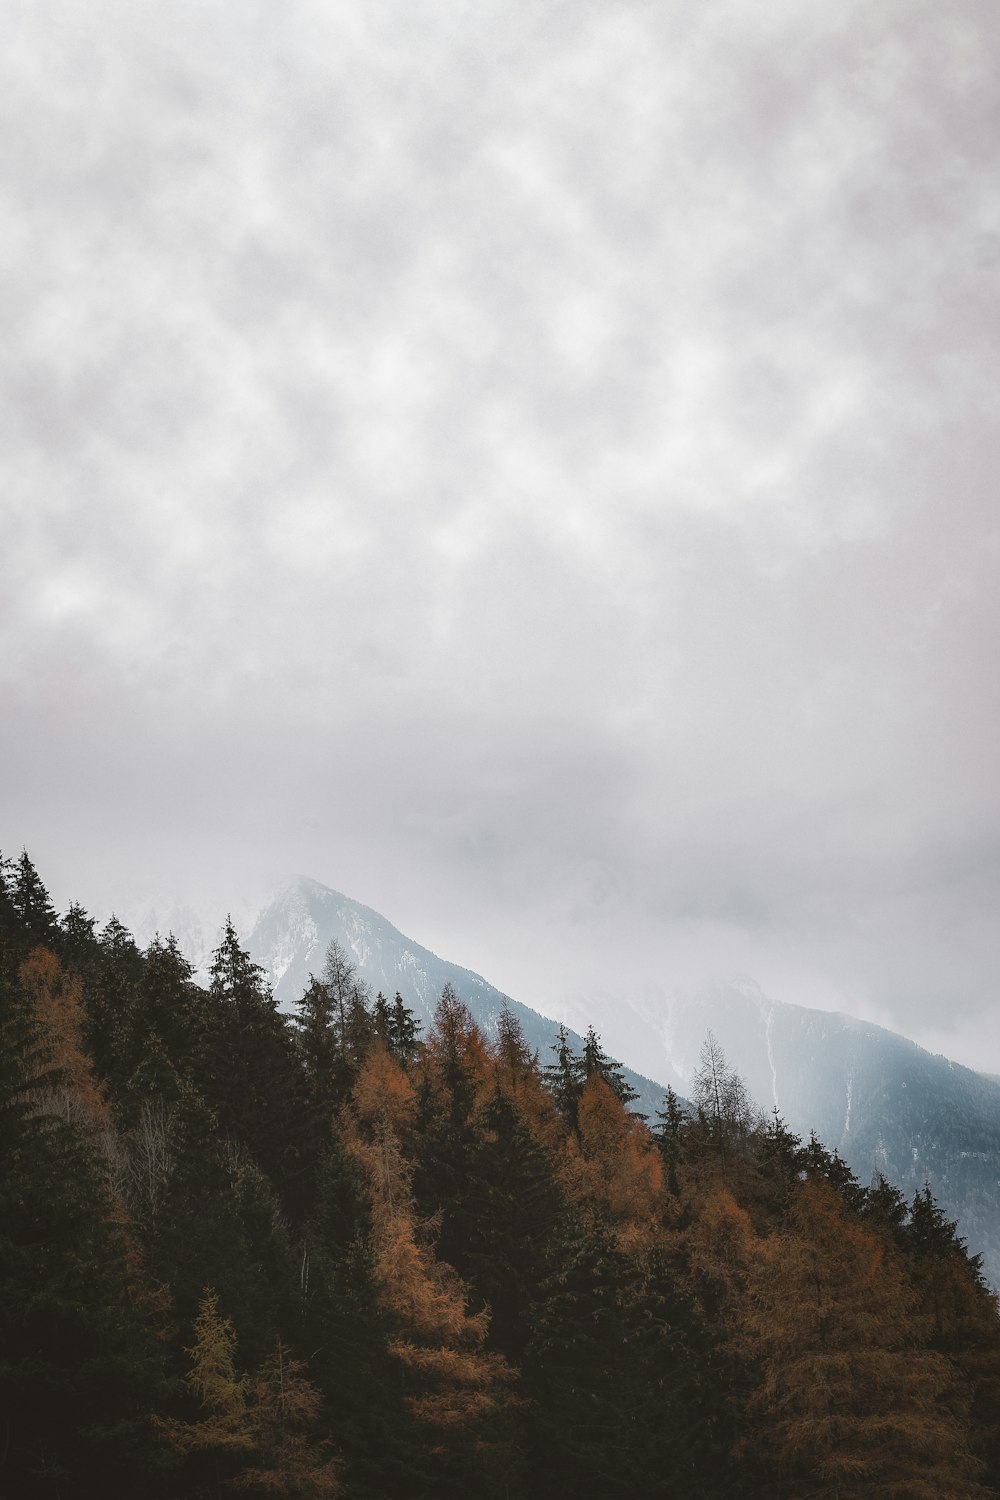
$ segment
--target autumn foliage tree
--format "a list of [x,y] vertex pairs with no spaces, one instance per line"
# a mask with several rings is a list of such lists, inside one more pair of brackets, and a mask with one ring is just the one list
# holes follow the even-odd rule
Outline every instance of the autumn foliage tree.
[[386,1346],[398,1372],[405,1407],[426,1436],[428,1448],[439,1455],[438,1490],[462,1492],[474,1479],[482,1494],[489,1493],[497,1469],[482,1469],[478,1458],[485,1444],[494,1449],[500,1440],[498,1425],[509,1403],[514,1373],[500,1355],[485,1350],[489,1312],[470,1308],[468,1290],[451,1265],[438,1257],[427,1226],[419,1222],[412,1186],[412,1168],[399,1143],[412,1123],[416,1105],[414,1090],[402,1068],[380,1047],[363,1064],[352,1097],[352,1109],[343,1119],[344,1140],[364,1175],[370,1206],[372,1270],[380,1305],[392,1330]]
[[803,1181],[786,1228],[749,1245],[742,1294],[733,1304],[741,1350],[760,1377],[749,1406],[758,1421],[744,1448],[773,1464],[774,1478],[761,1493],[785,1494],[790,1487],[849,1500],[907,1495],[920,1500],[979,1495],[980,1468],[970,1455],[962,1414],[956,1410],[957,1382],[951,1362],[919,1341],[916,1299],[897,1258],[882,1239],[849,1216],[834,1189],[818,1178]]
[[262,973],[227,922],[206,991],[169,935],[141,951],[119,922],[98,925],[77,905],[60,920],[28,856],[0,863],[0,1495],[36,1500],[148,1494],[151,1500],[219,1500],[226,1494],[372,1500],[674,1500],[968,1497],[1000,1492],[1000,1318],[976,1260],[927,1187],[909,1202],[886,1180],[862,1186],[836,1151],[759,1116],[734,1070],[710,1038],[688,1102],[669,1094],[651,1132],[592,1029],[581,1047],[563,1030],[543,1068],[510,1009],[480,1026],[454,990],[446,990],[425,1034],[400,996],[370,998],[341,949],[303,996],[295,1020],[281,1014]]

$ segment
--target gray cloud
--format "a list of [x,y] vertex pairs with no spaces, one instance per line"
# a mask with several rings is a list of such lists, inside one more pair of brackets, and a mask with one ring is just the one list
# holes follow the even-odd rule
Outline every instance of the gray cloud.
[[13,10],[0,90],[2,159],[0,681],[6,712],[3,840],[29,846],[61,898],[126,907],[135,882],[263,886],[273,871],[302,868],[379,907],[414,934],[546,1009],[601,989],[681,985],[723,965],[750,968],[784,998],[856,1009],[1000,1068],[989,1012],[997,967],[998,786],[996,416],[1000,201],[993,158],[1000,116],[996,30],[984,5],[933,8],[712,5],[376,7],[96,4],[46,0]]

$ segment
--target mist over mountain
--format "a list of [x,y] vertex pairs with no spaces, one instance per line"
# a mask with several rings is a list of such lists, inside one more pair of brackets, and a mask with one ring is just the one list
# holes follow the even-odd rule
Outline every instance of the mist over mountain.
[[[380,991],[391,999],[397,989],[425,1027],[429,1026],[443,989],[450,984],[489,1036],[495,1034],[497,1016],[505,1005],[517,1016],[529,1045],[538,1051],[543,1066],[551,1060],[551,1049],[559,1024],[501,992],[480,975],[441,958],[405,936],[380,914],[309,878],[299,878],[284,889],[259,915],[248,937],[249,950],[266,971],[279,1004],[288,1011],[308,985],[310,974],[321,975],[329,944],[336,939],[374,994]],[[626,1067],[623,1072],[639,1096],[634,1107],[650,1115],[663,1104],[664,1085]],[[567,1027],[571,1045],[579,1051],[583,1042],[578,1033]]]
[[652,1030],[658,1028],[664,1066],[657,1068],[651,1052],[650,1068],[660,1076],[690,1078],[709,1027],[765,1112],[777,1107],[789,1126],[804,1137],[814,1130],[823,1142],[841,1154],[864,1184],[878,1170],[910,1196],[927,1182],[948,1214],[957,1220],[973,1251],[983,1253],[986,1272],[995,1286],[1000,1279],[1000,1081],[929,1052],[908,1039],[866,1021],[769,999],[751,979],[705,991],[687,1005],[674,1005],[668,1014],[645,1017]]
[[[996,1286],[1000,1279],[1000,1082],[936,1055],[879,1026],[843,1015],[772,1000],[750,978],[702,991],[689,1001],[601,999],[589,1018],[599,1033],[611,1018],[601,1010],[614,1003],[616,1024],[622,1027],[625,1011],[648,1075],[625,1069],[640,1098],[636,1107],[653,1115],[668,1084],[683,1096],[688,1091],[707,1032],[711,1029],[765,1113],[776,1106],[790,1127],[805,1138],[812,1132],[843,1156],[863,1184],[879,1171],[910,1196],[927,1182],[949,1216],[955,1218],[972,1251],[983,1254],[985,1272]],[[280,1005],[289,1010],[307,986],[310,973],[321,974],[329,942],[337,940],[371,988],[390,997],[397,990],[427,1026],[445,984],[451,984],[489,1034],[504,1003],[516,1013],[531,1044],[546,1063],[558,1023],[507,996],[480,975],[441,958],[402,934],[383,916],[310,878],[294,880],[261,911],[250,933],[247,946],[267,972]]]

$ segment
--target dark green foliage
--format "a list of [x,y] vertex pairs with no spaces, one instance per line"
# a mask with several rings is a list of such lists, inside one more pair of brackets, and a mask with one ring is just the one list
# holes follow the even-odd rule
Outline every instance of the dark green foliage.
[[850,1208],[856,1211],[862,1211],[865,1201],[865,1191],[847,1164],[836,1151],[826,1148],[813,1132],[807,1145],[803,1148],[802,1165],[804,1171],[823,1178],[839,1193]]
[[388,1030],[388,1044],[391,1054],[405,1067],[409,1067],[419,1055],[421,1024],[412,1011],[406,1005],[397,990],[390,1010],[387,1024]]
[[96,922],[78,902],[72,902],[61,922],[61,938],[59,950],[67,964],[78,974],[93,964],[97,958],[99,942],[96,932]]
[[573,1053],[565,1026],[560,1024],[556,1040],[551,1049],[556,1054],[554,1062],[544,1065],[543,1078],[566,1125],[575,1132],[578,1127],[578,1108],[585,1078],[581,1059]]
[[904,1243],[906,1236],[905,1223],[908,1216],[906,1201],[899,1189],[878,1172],[865,1192],[863,1208],[864,1217],[887,1233],[897,1244]]
[[[929,1419],[964,1500],[973,1452],[996,1490],[1000,1482],[1000,1329],[995,1302],[955,1225],[925,1186],[910,1203],[882,1177],[863,1190],[845,1162],[813,1136],[804,1146],[777,1114],[760,1120],[718,1049],[706,1059],[691,1112],[669,1091],[651,1135],[599,1087],[582,1092],[596,1074],[626,1108],[635,1096],[591,1029],[578,1056],[563,1029],[543,1078],[512,1011],[501,1013],[491,1047],[456,994],[446,990],[426,1041],[400,996],[370,1000],[344,953],[335,948],[288,1020],[228,920],[205,992],[173,939],[156,939],[143,954],[115,918],[101,931],[77,904],[58,922],[28,857],[0,863],[0,1494],[13,1500],[222,1499],[253,1463],[247,1447],[182,1453],[165,1438],[206,1418],[190,1385],[192,1327],[209,1303],[232,1351],[234,1422],[281,1456],[284,1388],[261,1381],[287,1339],[323,1403],[296,1427],[317,1474],[329,1441],[340,1458],[343,1500],[555,1500],[795,1498],[801,1490],[769,1452],[765,1434],[784,1430],[761,1396],[776,1356],[753,1319],[773,1268],[798,1266],[846,1310],[882,1307],[884,1352],[938,1360],[940,1394]],[[870,1273],[863,1289],[838,1283],[838,1242],[850,1240]],[[242,1492],[294,1496],[308,1492],[280,1466]],[[819,1177],[835,1210],[810,1220],[799,1210]],[[379,1197],[379,1152],[392,1144],[394,1191]],[[80,1056],[75,998],[82,985],[90,1059]],[[393,1127],[375,1134],[380,1086]],[[793,1307],[784,1358],[798,1359]],[[445,1395],[436,1413],[411,1401],[435,1392]],[[853,1359],[849,1320],[839,1326],[846,1361]],[[800,1473],[816,1473],[816,1453],[804,1452]],[[93,1088],[91,1060],[108,1088]]]
[[475,1122],[476,1066],[485,1062],[485,1043],[465,1004],[446,986],[438,1005],[418,1088],[418,1106],[415,1139],[416,1170],[414,1184],[417,1200],[426,1215],[440,1215],[439,1251],[442,1258],[465,1274],[471,1226],[470,1197],[474,1174],[477,1133]]
[[601,1078],[610,1088],[620,1103],[627,1106],[640,1096],[628,1083],[620,1065],[604,1051],[598,1035],[591,1025],[586,1032],[581,1060],[583,1080],[585,1082],[595,1075]]
[[12,864],[6,884],[9,898],[25,946],[55,946],[58,932],[58,920],[48,893],[26,851],[22,851],[17,861]]
[[293,1019],[297,1047],[304,1075],[308,1107],[311,1114],[313,1127],[325,1138],[336,1106],[346,1095],[350,1081],[350,1071],[343,1056],[341,1041],[334,1026],[334,999],[327,986],[310,974],[310,982],[305,992],[296,1003],[296,1013]]
[[145,952],[136,1010],[136,1035],[139,1044],[132,1043],[140,1061],[146,1052],[144,1039],[151,1031],[158,1037],[166,1053],[177,1068],[187,1071],[194,1051],[197,1009],[202,992],[193,982],[192,967],[182,953],[174,936],[170,933],[166,940],[156,937]]
[[642,1266],[621,1253],[602,1233],[577,1231],[565,1240],[560,1266],[550,1281],[525,1362],[525,1386],[534,1403],[529,1419],[529,1494],[581,1500],[596,1495],[621,1498],[684,1496],[698,1493],[697,1375],[680,1326],[682,1315],[669,1266],[658,1258]]
[[142,956],[130,933],[113,915],[100,935],[93,962],[85,971],[84,1001],[88,1019],[87,1044],[99,1074],[108,1083],[113,1101],[118,1101],[132,1072],[138,1063],[146,1033],[139,1024],[140,1006],[139,992],[144,968]]
[[629,1085],[619,1064],[605,1052],[593,1027],[588,1028],[584,1041],[583,1051],[579,1056],[573,1052],[565,1026],[560,1025],[556,1040],[551,1049],[556,1055],[555,1061],[543,1068],[543,1077],[564,1120],[575,1131],[577,1127],[577,1113],[584,1086],[591,1077],[598,1076],[609,1086],[619,1102],[627,1106],[639,1097],[638,1093]]
[[319,1173],[315,1207],[304,1238],[299,1267],[299,1312],[300,1346],[309,1352],[312,1375],[329,1394],[328,1431],[344,1461],[350,1494],[360,1500],[416,1494],[417,1439],[404,1406],[400,1372],[386,1351],[392,1329],[378,1302],[368,1243],[370,1224],[360,1173],[333,1129]]
[[969,1265],[977,1282],[983,1284],[981,1273],[982,1256],[969,1256],[965,1239],[957,1233],[957,1222],[949,1219],[933,1197],[929,1185],[925,1183],[923,1190],[915,1194],[909,1209],[909,1221],[903,1233],[904,1244],[918,1257],[947,1257]]
[[470,1158],[465,1219],[467,1238],[459,1256],[465,1277],[491,1311],[490,1342],[514,1362],[519,1361],[531,1335],[534,1320],[543,1297],[542,1284],[551,1267],[555,1237],[568,1211],[548,1152],[536,1140],[509,1098],[496,1086],[477,1123],[476,1139]]
[[210,990],[201,1000],[194,1018],[197,1034],[193,1071],[195,1081],[215,1115],[220,1132],[242,1148],[269,1179],[293,1219],[299,1219],[306,1210],[312,1188],[313,1136],[302,1071],[287,1023],[278,1010],[263,973],[240,944],[230,919],[226,920],[223,939],[213,959]]
[[679,1193],[678,1169],[682,1152],[682,1131],[686,1116],[673,1089],[668,1087],[664,1100],[664,1110],[655,1112],[658,1123],[653,1130],[653,1135],[659,1147],[663,1159],[668,1190],[676,1198]]
[[210,1118],[196,1097],[187,1097],[170,1124],[170,1163],[156,1215],[146,1234],[150,1268],[156,1279],[171,1286],[174,1315],[181,1326],[191,1326],[206,1285],[217,1290],[223,1312],[232,1318],[240,1338],[241,1357],[248,1366],[263,1359],[281,1330],[288,1327],[294,1312],[295,1253],[275,1192],[237,1142],[219,1143]]
[[0,1487],[11,1496],[73,1497],[130,1492],[143,1485],[161,1460],[148,1435],[147,1416],[163,1384],[155,1345],[144,1325],[140,1290],[127,1271],[125,1241],[113,1222],[112,1209],[86,1130],[55,1110],[53,1086],[59,1084],[15,979],[7,969],[0,978],[0,1444]]

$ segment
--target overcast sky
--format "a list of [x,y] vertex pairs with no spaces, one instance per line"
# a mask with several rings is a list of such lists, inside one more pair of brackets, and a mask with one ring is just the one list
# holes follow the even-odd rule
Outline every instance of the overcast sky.
[[102,919],[146,889],[237,905],[300,870],[377,908],[413,937],[549,1013],[682,990],[729,972],[750,972],[773,997],[869,1015],[961,1060],[1000,1071],[1000,508],[997,501],[1000,301],[1000,41],[994,4],[730,0],[531,3],[309,0],[8,0],[0,65],[0,659],[1,847],[27,846],[61,906],[77,897]]

